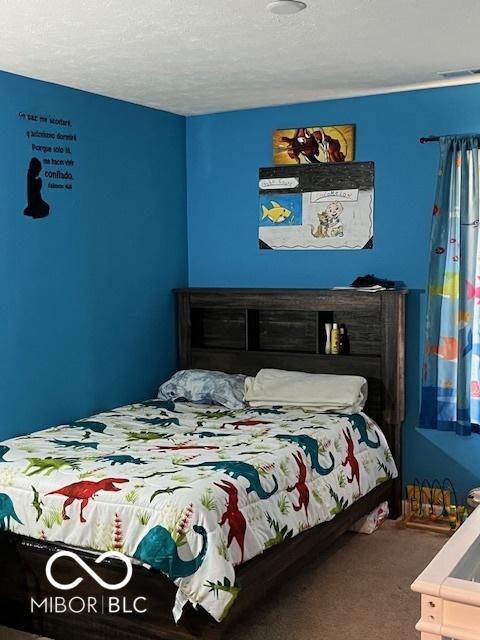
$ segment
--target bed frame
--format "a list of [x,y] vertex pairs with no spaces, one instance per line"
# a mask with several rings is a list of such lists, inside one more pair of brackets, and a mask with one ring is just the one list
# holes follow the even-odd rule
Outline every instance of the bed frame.
[[[317,290],[183,289],[177,291],[178,311],[179,368],[204,368],[252,374],[265,367],[314,372],[348,373],[365,376],[369,383],[369,397],[366,410],[382,427],[400,469],[400,430],[404,412],[404,337],[405,291],[387,291],[374,294],[353,291]],[[242,589],[227,619],[218,625],[205,611],[186,605],[179,625],[174,624],[171,613],[176,595],[176,586],[162,574],[135,565],[130,583],[114,596],[124,598],[127,609],[137,596],[146,598],[146,613],[101,614],[32,612],[30,598],[40,601],[57,596],[101,597],[109,594],[86,574],[82,583],[73,591],[60,593],[51,586],[45,576],[45,565],[52,553],[69,547],[4,532],[0,533],[0,624],[61,640],[104,640],[111,637],[120,640],[165,640],[220,639],[231,624],[253,610],[272,587],[297,572],[381,501],[388,499],[393,517],[400,513],[400,479],[378,486],[329,522],[318,525],[252,559],[237,569],[237,583]],[[325,355],[325,323],[333,321],[346,324],[350,341],[350,355]],[[108,582],[119,582],[124,575],[124,564],[111,560],[94,568]],[[63,575],[71,580],[82,572],[67,559],[55,563],[55,577]],[[89,565],[94,566],[95,554],[83,550],[79,555]]]

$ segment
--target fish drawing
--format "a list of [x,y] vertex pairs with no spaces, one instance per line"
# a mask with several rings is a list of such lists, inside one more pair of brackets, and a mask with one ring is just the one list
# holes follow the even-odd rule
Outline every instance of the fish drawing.
[[440,386],[440,387],[445,389],[449,389],[453,388],[453,381],[449,379],[445,380],[443,380]]
[[475,398],[479,398],[480,396],[480,381],[476,380],[472,380],[471,383],[471,396]]
[[468,281],[466,281],[466,291],[468,299],[476,298],[478,304],[479,302],[480,304],[480,286],[476,286]]
[[457,360],[458,354],[458,340],[453,337],[442,337],[440,343],[438,347],[434,345],[430,344],[427,345],[427,355],[436,355],[443,359],[452,361]]
[[458,313],[458,322],[460,326],[465,327],[469,323],[471,318],[471,314],[467,311],[462,311],[461,309]]
[[291,211],[288,209],[283,207],[278,203],[272,200],[271,203],[272,207],[268,208],[262,204],[262,220],[266,218],[270,220],[274,223],[279,223],[283,222],[291,216]]
[[477,357],[480,356],[480,342],[473,342],[473,336],[472,331],[473,330],[469,329],[467,335],[466,345],[465,346],[462,355],[463,357],[467,356],[470,352]]
[[443,282],[439,284],[430,284],[430,295],[436,295],[450,298],[457,299],[459,295],[459,274],[454,272],[448,272],[445,274],[445,278]]

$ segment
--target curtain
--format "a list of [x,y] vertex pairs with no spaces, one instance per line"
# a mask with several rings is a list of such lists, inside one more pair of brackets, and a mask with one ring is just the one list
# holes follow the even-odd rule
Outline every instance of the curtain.
[[479,157],[480,135],[466,136],[448,136],[440,138],[440,159],[435,203],[433,209],[429,278],[427,294],[427,312],[420,427],[454,431],[459,435],[469,435],[480,430],[480,258],[479,235]]

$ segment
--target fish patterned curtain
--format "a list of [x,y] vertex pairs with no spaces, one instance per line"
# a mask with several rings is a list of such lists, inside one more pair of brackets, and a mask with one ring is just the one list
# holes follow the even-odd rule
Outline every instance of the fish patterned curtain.
[[479,194],[480,185],[479,160],[480,135],[466,136],[448,136],[440,138],[440,161],[435,204],[433,208],[433,216],[427,306],[427,315],[420,427],[454,431],[459,435],[470,435],[472,431],[479,432],[480,418],[480,295]]

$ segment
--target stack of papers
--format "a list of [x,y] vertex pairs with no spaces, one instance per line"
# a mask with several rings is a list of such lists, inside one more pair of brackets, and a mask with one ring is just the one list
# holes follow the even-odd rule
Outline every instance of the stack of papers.
[[375,286],[365,287],[340,286],[333,287],[334,290],[352,290],[368,292],[375,292],[388,290],[386,288],[380,285],[373,285]]

